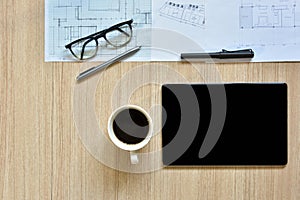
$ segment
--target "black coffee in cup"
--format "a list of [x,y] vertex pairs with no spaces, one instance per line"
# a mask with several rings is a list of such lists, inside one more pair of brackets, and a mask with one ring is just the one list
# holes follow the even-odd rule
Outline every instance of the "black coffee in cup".
[[146,116],[140,111],[136,109],[132,108],[128,108],[123,110],[117,114],[113,121],[113,130],[116,137],[121,141],[127,144],[136,144],[141,142],[147,137],[149,130],[149,122]]

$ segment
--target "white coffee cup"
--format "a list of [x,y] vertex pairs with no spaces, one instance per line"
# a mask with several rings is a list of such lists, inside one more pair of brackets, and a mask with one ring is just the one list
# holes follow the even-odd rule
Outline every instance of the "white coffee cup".
[[147,145],[150,140],[152,136],[153,129],[153,125],[152,120],[148,113],[142,108],[138,106],[134,105],[126,105],[120,107],[114,111],[109,118],[108,123],[108,134],[111,141],[119,148],[130,152],[130,159],[132,164],[136,164],[139,162],[138,157],[136,151],[142,148]]

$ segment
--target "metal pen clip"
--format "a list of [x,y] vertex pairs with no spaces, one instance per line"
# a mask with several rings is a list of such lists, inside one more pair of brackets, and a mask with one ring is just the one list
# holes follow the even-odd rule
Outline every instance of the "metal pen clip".
[[233,53],[249,53],[247,52],[251,53],[254,53],[252,49],[245,49],[239,50],[229,51],[225,49],[221,49],[223,50],[220,52]]

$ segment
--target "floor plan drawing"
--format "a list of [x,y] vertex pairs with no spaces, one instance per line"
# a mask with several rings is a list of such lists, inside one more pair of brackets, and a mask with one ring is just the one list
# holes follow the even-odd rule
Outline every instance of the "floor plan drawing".
[[[102,38],[98,39],[98,48],[93,48],[93,57],[89,61],[105,61],[130,49],[137,46],[142,46],[141,50],[126,61],[181,61],[180,52],[199,52],[199,50],[210,52],[218,51],[221,49],[234,50],[250,48],[255,52],[255,56],[251,61],[255,62],[284,61],[299,61],[300,35],[300,0],[234,0],[230,1],[206,0],[116,0],[45,0],[45,61],[78,61],[65,46],[72,41],[110,27],[118,23],[133,19],[132,25],[133,29],[129,42],[120,47],[114,46]],[[78,45],[77,52],[81,53],[83,43]],[[95,47],[96,42],[90,46]]]
[[[67,44],[72,41],[104,29],[120,22],[132,19],[134,20],[133,25],[133,29],[134,33],[130,43],[125,48],[131,48],[137,45],[138,41],[142,41],[141,36],[145,40],[145,36],[137,33],[137,28],[150,28],[152,21],[151,15],[152,13],[152,6],[151,0],[70,0],[46,0],[46,14],[45,18],[46,34],[45,61],[54,61],[73,60],[73,59],[69,52],[63,47]],[[101,55],[100,60],[102,55],[115,55],[126,50],[123,48],[114,49],[110,48],[105,48],[106,42],[99,43],[105,45],[98,48],[97,54]]]
[[240,47],[248,47],[271,48],[271,46],[278,49],[289,47],[295,47],[300,44],[300,0],[241,0],[241,5],[239,5],[239,25],[240,33],[239,37],[240,41]]
[[239,12],[240,18],[240,28],[243,29],[266,28],[279,28],[296,27],[300,27],[300,2],[296,0],[274,0],[270,1],[264,0],[242,0]]
[[202,4],[194,5],[196,4],[188,4],[184,3],[184,4],[179,3],[170,1],[168,1],[164,3],[164,5],[159,9],[160,15],[179,22],[201,27],[204,27],[205,23],[205,7],[204,3]]

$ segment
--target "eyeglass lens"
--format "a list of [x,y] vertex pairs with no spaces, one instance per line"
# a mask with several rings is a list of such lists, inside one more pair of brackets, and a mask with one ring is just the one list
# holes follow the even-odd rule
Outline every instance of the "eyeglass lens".
[[[92,39],[88,39],[79,42],[72,45],[72,50],[75,55],[78,59],[87,59],[92,57],[96,54],[97,50],[97,44],[96,40]],[[83,55],[82,53],[83,51]]]
[[129,25],[127,24],[124,25],[119,27],[114,30],[111,31],[106,33],[106,38],[107,42],[111,44],[111,45],[115,47],[119,47],[128,43],[130,40],[132,36],[132,31]]

